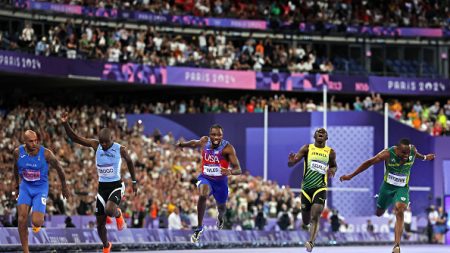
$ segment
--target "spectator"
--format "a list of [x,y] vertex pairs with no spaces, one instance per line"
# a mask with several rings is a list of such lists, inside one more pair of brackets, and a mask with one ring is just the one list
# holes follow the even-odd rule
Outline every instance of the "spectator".
[[65,219],[65,224],[66,228],[75,228],[76,226],[74,225],[70,216],[67,216]]
[[439,213],[435,210],[435,206],[433,205],[431,205],[428,210],[428,223],[427,227],[428,241],[430,243],[436,242],[434,236],[435,226],[439,218]]
[[178,230],[183,229],[183,227],[179,213],[179,208],[177,207],[175,207],[174,211],[169,215],[168,220],[168,228],[172,230]]
[[332,233],[333,232],[338,232],[340,231],[341,223],[341,217],[340,219],[338,210],[334,209],[330,218],[331,226]]
[[257,208],[257,213],[255,219],[255,227],[259,230],[264,230],[265,225],[267,224],[267,220],[266,215],[264,212],[262,205],[260,203]]
[[370,219],[368,220],[367,221],[366,231],[369,233],[374,233],[374,226],[371,220]]
[[436,220],[434,231],[435,239],[434,237],[435,242],[441,244],[445,244],[445,234],[446,234],[448,230],[447,225],[448,216],[446,212],[444,211],[443,207],[439,207],[437,213],[438,213],[438,217]]
[[405,232],[404,236],[406,240],[410,240],[409,239],[411,236],[412,229],[411,231],[412,215],[411,209],[408,205],[408,207],[404,212],[404,226]]
[[283,203],[281,209],[282,210],[278,213],[277,222],[278,225],[281,230],[286,230],[290,229],[291,226],[293,226],[293,218],[292,213],[287,210],[287,205]]

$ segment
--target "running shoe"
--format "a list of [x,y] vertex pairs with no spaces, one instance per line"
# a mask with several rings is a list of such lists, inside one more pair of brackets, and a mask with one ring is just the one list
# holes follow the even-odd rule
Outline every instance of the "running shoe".
[[312,252],[314,245],[314,243],[310,241],[309,241],[305,243],[306,251],[308,252]]
[[123,230],[125,222],[121,211],[120,208],[117,208],[117,209],[120,214],[120,216],[115,218],[117,219],[116,220],[117,228],[119,231]]
[[192,236],[191,237],[191,242],[194,243],[198,242],[200,238],[200,237],[204,230],[203,226],[200,226],[196,228]]
[[112,243],[111,242],[107,242],[109,243],[109,246],[105,248],[104,246],[103,248],[103,253],[110,253],[112,247]]

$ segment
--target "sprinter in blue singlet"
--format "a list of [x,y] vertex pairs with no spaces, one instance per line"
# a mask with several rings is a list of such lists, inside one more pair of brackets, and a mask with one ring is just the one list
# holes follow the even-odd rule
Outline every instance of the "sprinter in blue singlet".
[[101,129],[98,140],[94,139],[89,139],[79,136],[73,131],[68,122],[68,113],[64,112],[61,116],[61,120],[68,136],[75,142],[86,147],[93,148],[96,154],[95,159],[98,175],[99,182],[96,206],[97,232],[103,244],[103,253],[109,253],[113,244],[107,240],[106,220],[108,216],[116,218],[117,230],[123,230],[125,222],[119,207],[120,202],[125,192],[125,185],[121,178],[120,170],[121,172],[122,157],[126,161],[128,169],[131,175],[133,192],[137,193],[137,183],[134,171],[134,165],[130,157],[126,148],[115,142],[113,142],[110,130],[106,128]]
[[213,195],[216,201],[217,208],[219,213],[217,224],[218,229],[222,229],[224,224],[223,216],[226,209],[226,203],[228,196],[228,182],[227,177],[230,175],[240,175],[242,172],[234,147],[227,141],[223,139],[223,129],[220,125],[216,124],[210,127],[209,136],[204,136],[198,140],[193,140],[186,142],[180,142],[176,144],[179,147],[201,148],[202,152],[202,156],[201,173],[198,177],[197,186],[199,190],[199,197],[197,205],[198,217],[198,226],[191,237],[191,242],[195,243],[198,242],[203,231],[203,218],[206,207],[206,201],[209,195]]
[[65,175],[58,161],[52,152],[39,144],[38,136],[34,131],[28,130],[24,133],[24,138],[25,144],[20,146],[14,150],[14,170],[16,185],[18,192],[17,206],[18,212],[18,229],[23,251],[29,253],[28,237],[27,222],[30,209],[32,209],[32,229],[36,234],[40,229],[44,222],[44,218],[49,187],[48,178],[48,171],[49,165],[56,170],[62,185],[62,193],[65,198],[69,198],[69,192],[65,180]]

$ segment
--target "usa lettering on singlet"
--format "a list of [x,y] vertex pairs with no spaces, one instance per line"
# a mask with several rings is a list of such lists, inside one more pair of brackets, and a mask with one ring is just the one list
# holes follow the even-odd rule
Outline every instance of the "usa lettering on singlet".
[[229,164],[227,160],[223,157],[222,153],[224,148],[230,143],[224,139],[217,148],[213,149],[211,140],[208,137],[208,141],[202,151],[202,174],[211,177],[219,178],[217,177],[224,177],[221,173],[221,168],[228,168]]
[[19,147],[19,155],[17,163],[18,168],[20,177],[28,184],[35,185],[40,185],[48,182],[48,166],[47,162],[45,158],[45,148],[40,145],[38,154],[34,156],[30,156],[26,151],[23,145]]
[[122,161],[120,151],[121,145],[117,143],[113,143],[113,145],[109,149],[105,150],[99,145],[96,152],[96,165],[99,178],[99,182],[112,182],[117,181],[121,179],[120,173],[121,165]]

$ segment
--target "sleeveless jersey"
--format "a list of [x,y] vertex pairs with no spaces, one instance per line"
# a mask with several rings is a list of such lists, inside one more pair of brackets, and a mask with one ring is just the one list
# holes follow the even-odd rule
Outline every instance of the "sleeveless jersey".
[[402,159],[395,154],[394,150],[395,146],[390,147],[388,150],[390,154],[389,161],[385,163],[386,170],[384,177],[384,182],[396,186],[403,187],[409,184],[410,172],[413,164],[415,160],[415,147],[412,145],[410,145],[410,154],[408,158],[408,161],[403,164],[400,163]]
[[99,182],[112,182],[117,181],[121,179],[120,171],[121,169],[121,165],[122,161],[120,151],[121,145],[117,143],[113,143],[113,144],[108,150],[104,150],[100,144],[98,147],[96,153],[96,165],[99,178]]
[[321,188],[327,186],[327,172],[329,165],[329,159],[331,148],[327,146],[323,148],[318,148],[313,144],[309,144],[309,150],[307,155],[307,159],[305,159],[304,164],[305,164],[302,185],[302,189],[306,190],[314,188]]
[[38,154],[35,156],[31,156],[26,152],[24,144],[19,147],[19,155],[17,163],[18,171],[19,169],[19,174],[23,181],[30,185],[38,186],[39,185],[48,184],[48,166],[47,162],[45,158],[45,148],[42,146],[40,146]]
[[220,144],[217,148],[213,149],[211,140],[208,137],[208,142],[204,147],[202,151],[202,174],[209,178],[216,179],[221,179],[225,177],[221,173],[221,168],[229,168],[229,163],[222,154],[223,149],[230,143],[226,140],[222,140]]

